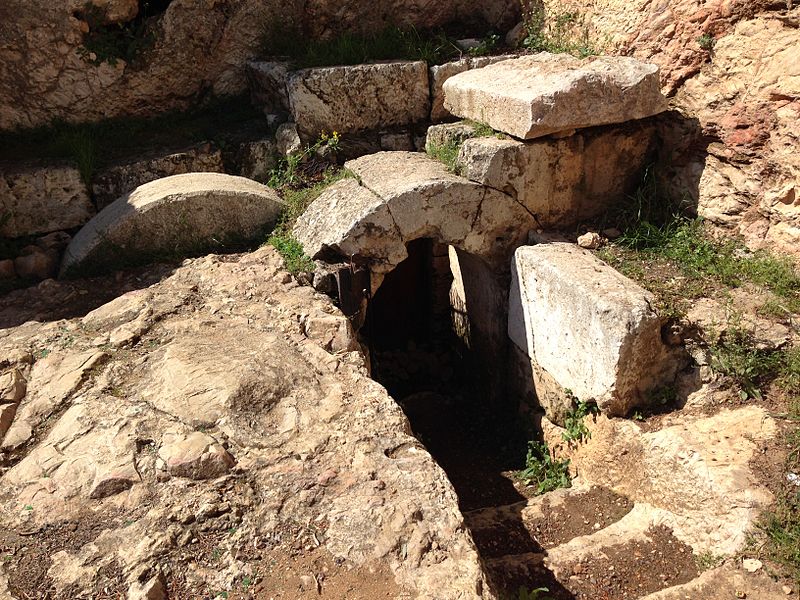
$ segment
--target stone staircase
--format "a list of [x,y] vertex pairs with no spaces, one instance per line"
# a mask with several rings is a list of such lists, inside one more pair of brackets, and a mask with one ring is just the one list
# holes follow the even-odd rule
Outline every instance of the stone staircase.
[[545,436],[559,456],[570,458],[572,471],[579,473],[571,488],[557,490],[516,503],[467,511],[463,514],[482,559],[490,586],[498,598],[517,598],[518,590],[548,589],[539,598],[568,599],[623,598],[672,599],[731,598],[749,588],[755,591],[746,598],[772,599],[786,597],[786,590],[763,573],[745,573],[737,560],[727,559],[722,565],[705,572],[700,556],[718,557],[718,564],[740,550],[759,510],[769,502],[769,493],[758,483],[750,462],[760,445],[773,436],[775,425],[762,409],[750,407],[703,416],[675,413],[652,429],[624,420],[586,417],[591,436],[576,446],[557,441],[563,430],[544,420]]
[[[675,539],[667,529],[653,527],[642,510],[636,508],[630,500],[606,488],[577,483],[573,488],[559,490],[516,504],[476,510],[465,513],[465,519],[484,562],[489,580],[502,597],[515,597],[520,587],[529,590],[547,587],[549,596],[555,599],[604,597],[603,592],[612,597],[638,598],[673,585],[686,583],[698,575],[691,548]],[[639,572],[623,571],[615,558],[624,553],[627,562],[632,553],[642,558]]]

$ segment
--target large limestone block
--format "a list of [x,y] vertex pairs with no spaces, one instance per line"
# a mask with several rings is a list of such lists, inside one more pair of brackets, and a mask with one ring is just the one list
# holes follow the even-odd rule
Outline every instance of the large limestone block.
[[[661,339],[661,320],[652,307],[651,294],[598,259],[593,254],[568,243],[552,243],[518,248],[512,263],[512,288],[510,293],[508,332],[511,339],[548,376],[538,373],[533,382],[539,385],[551,381],[583,401],[595,401],[602,412],[614,416],[626,415],[633,407],[646,403],[648,390],[673,379],[678,366]],[[537,394],[544,396],[551,390],[537,390]]]
[[359,158],[347,163],[347,167],[357,175],[362,185],[384,199],[394,220],[404,244],[419,238],[429,237],[487,259],[507,258],[535,226],[533,219],[521,205],[505,194],[482,186],[449,172],[443,164],[421,153],[385,152]]
[[52,166],[18,166],[10,168],[0,168],[0,235],[13,238],[74,228],[87,222],[95,212],[86,187],[77,168],[68,165]]
[[301,134],[308,140],[316,139],[323,131],[345,133],[379,129],[388,127],[407,125],[426,120],[429,116],[430,98],[427,67],[425,61],[411,62],[395,62],[307,69],[295,72],[289,75],[287,86],[291,112]]
[[362,186],[355,179],[346,179],[336,183],[322,193],[298,220],[294,228],[294,235],[303,245],[305,252],[314,259],[321,259],[331,253],[343,257],[356,256],[394,265],[402,261],[408,255],[399,232],[384,199]]
[[499,56],[467,57],[440,65],[430,66],[431,100],[431,121],[440,122],[452,116],[444,106],[444,94],[443,85],[450,77],[468,70],[480,68],[505,60],[513,58],[513,55],[503,55]]
[[444,83],[445,108],[455,115],[486,123],[495,129],[522,139],[530,139],[586,127],[626,122],[658,114],[667,109],[667,102],[659,88],[659,68],[628,57],[593,57],[581,60],[565,54],[554,55],[541,53],[500,62],[480,69],[470,70],[452,77]]
[[155,258],[190,253],[222,243],[253,239],[275,224],[283,205],[282,201],[272,189],[244,178],[214,173],[192,173],[168,177],[145,184],[108,206],[79,231],[66,250],[61,267],[62,275],[78,269],[99,270],[143,262]]
[[644,170],[650,160],[655,130],[653,125],[640,127],[615,126],[590,129],[562,139],[545,138],[527,142],[489,137],[468,139],[463,143],[458,160],[464,176],[476,182],[505,192],[513,196],[534,215],[543,227],[568,227],[604,213],[615,204],[626,199],[639,185]]

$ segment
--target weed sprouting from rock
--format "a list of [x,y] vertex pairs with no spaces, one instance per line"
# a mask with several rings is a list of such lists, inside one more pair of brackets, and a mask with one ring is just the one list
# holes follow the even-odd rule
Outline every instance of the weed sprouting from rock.
[[[267,240],[283,257],[286,269],[295,276],[305,272],[312,272],[315,267],[313,260],[306,255],[301,243],[292,235],[292,228],[297,220],[314,200],[328,187],[338,180],[355,176],[350,170],[337,168],[331,161],[339,143],[339,135],[335,132],[329,135],[323,132],[315,144],[306,147],[303,151],[289,156],[272,173],[268,184],[276,189],[284,200],[285,208],[274,231]],[[328,156],[322,160],[318,160],[321,155]]]
[[450,172],[459,175],[461,174],[461,169],[458,163],[458,158],[461,146],[460,142],[456,140],[452,140],[441,144],[430,144],[425,148],[428,155],[438,160],[444,164]]
[[538,441],[529,441],[525,468],[518,473],[519,479],[526,485],[534,487],[537,495],[543,494],[559,488],[571,488],[571,479],[569,473],[569,460],[559,460],[554,458],[546,444]]
[[575,399],[571,392],[567,389],[567,395],[572,398],[575,405],[574,409],[568,412],[565,418],[565,430],[562,434],[563,440],[570,443],[575,442],[581,442],[590,438],[590,433],[584,422],[585,417],[598,414],[599,410],[596,404],[592,402],[585,402]]

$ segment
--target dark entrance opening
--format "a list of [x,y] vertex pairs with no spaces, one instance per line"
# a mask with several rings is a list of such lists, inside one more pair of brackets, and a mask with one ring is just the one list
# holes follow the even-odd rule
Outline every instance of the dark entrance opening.
[[466,511],[489,506],[509,504],[525,499],[514,486],[512,472],[524,467],[526,437],[520,427],[515,406],[495,389],[498,378],[488,371],[486,357],[479,354],[456,331],[465,327],[463,314],[456,314],[449,296],[453,280],[448,247],[429,239],[420,239],[408,244],[408,258],[388,275],[370,303],[362,330],[371,349],[373,378],[384,385],[405,411],[414,432],[447,473],[458,494],[461,508]]
[[[384,385],[406,413],[414,433],[448,475],[457,493],[461,510],[485,565],[490,587],[501,597],[529,597],[528,592],[545,586],[549,591],[546,597],[562,600],[574,598],[541,563],[542,549],[524,522],[522,512],[527,497],[514,474],[525,466],[528,439],[515,400],[506,393],[507,314],[508,291],[498,271],[480,258],[425,238],[407,244],[408,258],[388,274],[370,302],[361,332],[370,348],[373,378]],[[503,560],[509,556],[526,568],[509,570]]]

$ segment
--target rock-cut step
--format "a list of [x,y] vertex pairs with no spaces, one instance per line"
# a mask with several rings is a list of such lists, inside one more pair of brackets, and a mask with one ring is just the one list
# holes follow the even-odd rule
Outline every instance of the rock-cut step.
[[579,598],[638,598],[669,587],[686,583],[696,577],[697,571],[691,548],[677,540],[669,529],[660,525],[657,511],[646,505],[635,506],[629,499],[603,487],[579,485],[515,504],[476,510],[465,514],[465,519],[484,562],[488,577],[497,593],[514,596],[520,587],[529,590],[547,587],[549,596],[557,600]]

